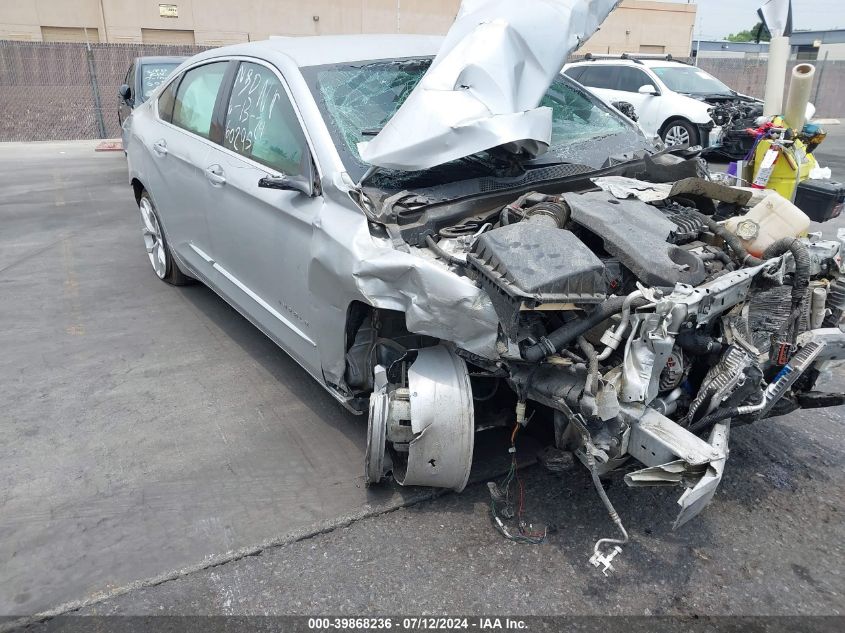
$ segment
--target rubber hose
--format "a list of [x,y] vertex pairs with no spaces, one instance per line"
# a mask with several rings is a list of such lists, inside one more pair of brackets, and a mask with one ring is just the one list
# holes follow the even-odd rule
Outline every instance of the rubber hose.
[[606,544],[615,545],[623,545],[629,543],[629,536],[619,516],[611,502],[601,482],[597,470],[594,456],[592,452],[592,443],[588,435],[585,439],[584,453],[594,486],[598,494],[606,508],[611,519],[617,527],[623,537],[622,539],[604,538],[598,540],[594,545],[594,552],[599,551],[602,545]]
[[795,273],[792,288],[792,309],[797,309],[805,299],[811,276],[811,259],[808,247],[797,238],[782,238],[767,248],[763,254],[763,259],[769,259],[780,256],[788,252],[792,253],[795,266]]
[[828,298],[825,306],[831,311],[825,318],[823,322],[823,327],[838,327],[843,314],[843,309],[845,309],[845,277],[836,277],[830,285],[828,289]]
[[599,371],[598,360],[598,356],[594,346],[582,335],[577,337],[578,344],[584,355],[587,360],[588,373],[585,385],[585,391],[591,395],[595,395],[598,382]]
[[568,345],[577,338],[615,314],[619,313],[622,309],[626,296],[612,296],[583,318],[572,321],[551,332],[547,337],[542,337],[538,343],[527,347],[523,351],[523,358],[530,362],[537,362],[555,353]]
[[557,228],[564,228],[570,219],[571,211],[567,205],[549,201],[542,201],[528,208],[525,212],[525,221],[535,220],[546,221],[551,220]]
[[434,252],[436,256],[452,265],[465,266],[467,262],[448,253],[434,241],[433,237],[431,235],[427,235],[425,239],[426,245]]
[[716,423],[727,418],[735,417],[740,414],[738,407],[730,407],[728,408],[719,409],[703,417],[689,427],[689,431],[693,433],[698,433],[710,427]]
[[749,254],[738,237],[712,218],[698,211],[690,210],[688,212],[701,221],[710,231],[724,240],[729,247],[734,257],[740,264],[747,265],[759,265],[764,261],[750,254]]

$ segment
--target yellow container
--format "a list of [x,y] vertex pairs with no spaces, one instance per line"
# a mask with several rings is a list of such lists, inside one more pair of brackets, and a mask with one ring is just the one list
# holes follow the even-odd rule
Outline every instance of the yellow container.
[[[781,152],[774,166],[766,188],[776,191],[788,200],[792,199],[796,184],[796,170],[799,166],[796,161],[800,164],[799,182],[807,179],[811,170],[817,165],[815,158],[810,154],[806,154],[806,147],[800,140],[796,140],[792,147],[795,153],[796,157],[790,149]],[[772,140],[765,139],[758,143],[755,151],[754,170],[754,179],[756,179],[761,164],[766,153],[772,145]]]

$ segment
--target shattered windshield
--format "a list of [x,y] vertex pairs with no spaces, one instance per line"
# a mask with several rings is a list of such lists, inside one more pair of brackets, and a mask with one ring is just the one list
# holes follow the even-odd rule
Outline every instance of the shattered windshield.
[[[303,73],[322,112],[345,166],[352,177],[357,180],[366,172],[368,165],[359,156],[357,145],[372,139],[395,113],[418,83],[430,65],[431,59],[410,59],[304,68]],[[548,153],[542,156],[545,162],[570,155],[567,151],[572,145],[621,133],[632,134],[632,127],[597,100],[590,97],[562,76],[553,82],[540,105],[552,108],[553,117],[552,141]],[[385,180],[384,186],[409,186],[406,181],[412,181],[415,187],[491,174],[491,166],[495,163],[486,151],[479,154],[419,172],[381,170],[376,177]]]
[[652,67],[651,69],[670,90],[681,93],[701,95],[720,94],[730,95],[734,92],[726,85],[708,73],[695,67],[687,66],[669,66],[667,67]]

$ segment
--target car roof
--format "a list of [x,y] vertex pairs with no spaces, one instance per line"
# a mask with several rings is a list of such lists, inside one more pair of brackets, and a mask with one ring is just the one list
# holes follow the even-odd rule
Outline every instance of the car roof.
[[142,56],[135,59],[136,64],[141,65],[157,63],[175,63],[180,64],[188,58],[188,56]]
[[257,41],[214,49],[214,56],[227,55],[241,55],[272,56],[280,53],[290,58],[298,67],[315,66],[347,62],[382,59],[396,59],[432,56],[436,54],[443,40],[442,36],[409,35],[383,34],[385,35],[355,34],[356,35],[336,35],[293,37],[272,37],[267,40]]

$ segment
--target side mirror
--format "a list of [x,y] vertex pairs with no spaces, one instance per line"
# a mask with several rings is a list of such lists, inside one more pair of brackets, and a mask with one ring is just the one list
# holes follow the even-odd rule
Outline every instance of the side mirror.
[[258,187],[270,189],[296,191],[304,194],[310,197],[313,195],[313,186],[305,177],[292,177],[283,175],[277,176],[265,176],[258,181]]
[[131,98],[131,87],[127,84],[122,84],[118,90],[120,99],[124,102],[128,103]]
[[638,90],[638,94],[646,94],[654,96],[658,96],[660,94],[654,85],[650,84],[642,85]]
[[621,112],[625,116],[635,122],[638,121],[638,117],[636,113],[635,107],[630,102],[622,101],[618,101],[611,104],[611,105]]

